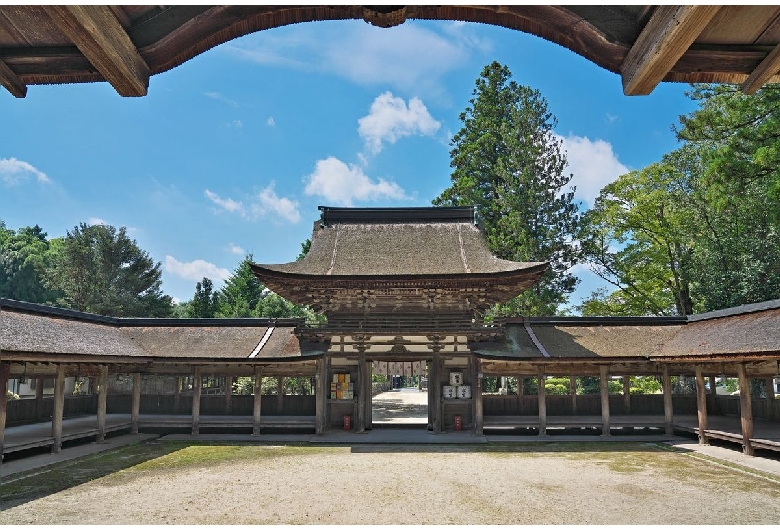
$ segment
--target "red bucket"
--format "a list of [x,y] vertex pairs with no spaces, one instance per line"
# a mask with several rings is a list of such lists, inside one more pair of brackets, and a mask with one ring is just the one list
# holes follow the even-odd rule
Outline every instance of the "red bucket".
[[343,418],[343,428],[346,432],[351,430],[351,421],[352,419],[350,415],[344,415]]
[[457,414],[459,415],[455,415],[454,420],[454,427],[456,431],[461,431],[462,429],[462,420],[461,415]]

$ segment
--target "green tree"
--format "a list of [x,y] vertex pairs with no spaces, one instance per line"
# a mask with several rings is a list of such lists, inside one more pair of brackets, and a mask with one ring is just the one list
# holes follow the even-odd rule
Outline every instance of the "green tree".
[[60,247],[57,243],[51,244],[47,238],[47,234],[37,225],[33,227],[23,227],[16,232],[6,229],[4,223],[0,222],[0,297],[8,298],[36,303],[54,303],[61,294],[49,286],[44,277],[46,268],[51,264],[57,251]]
[[189,318],[214,318],[220,308],[219,295],[219,291],[213,291],[213,283],[209,278],[204,277],[201,282],[197,282],[194,297],[188,304],[185,315]]
[[250,266],[253,261],[253,255],[248,253],[225,283],[219,294],[220,305],[216,317],[253,317],[258,316],[258,310],[264,295],[265,288],[251,270]]
[[102,225],[89,225],[82,223],[68,232],[62,243],[62,248],[46,273],[51,285],[65,294],[60,303],[77,310],[112,316],[170,316],[172,309],[172,299],[161,292],[161,268],[159,262],[155,263],[146,251],[141,250],[135,241],[129,238],[124,227],[118,230],[112,226]]
[[550,268],[539,283],[507,304],[494,310],[499,315],[537,315],[554,314],[559,306],[565,303],[579,280],[567,271],[577,262],[577,251],[573,242],[580,222],[578,207],[574,202],[574,187],[562,192],[570,183],[572,175],[565,175],[566,157],[553,131],[557,122],[539,91],[512,81],[509,69],[496,61],[483,69],[467,107],[460,117],[464,127],[452,138],[451,149],[452,184],[432,203],[445,206],[476,205],[490,249],[497,257],[515,261],[549,261]]

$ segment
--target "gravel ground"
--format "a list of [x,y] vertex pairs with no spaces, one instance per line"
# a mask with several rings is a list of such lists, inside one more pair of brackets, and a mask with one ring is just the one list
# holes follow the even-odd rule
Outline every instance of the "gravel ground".
[[0,522],[18,524],[590,524],[776,524],[780,515],[780,483],[699,460],[649,444],[588,444],[553,443],[527,446],[415,446],[296,447],[192,445],[123,470],[8,509],[0,513]]

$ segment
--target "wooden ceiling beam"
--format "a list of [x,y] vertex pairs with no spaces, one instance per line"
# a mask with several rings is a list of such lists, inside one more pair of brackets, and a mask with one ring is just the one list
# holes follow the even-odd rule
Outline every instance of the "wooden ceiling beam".
[[0,85],[4,86],[12,95],[18,98],[25,98],[27,91],[27,86],[6,63],[0,60]]
[[753,94],[759,90],[763,85],[769,82],[773,76],[780,72],[780,46],[776,46],[751,73],[742,85],[741,89],[744,94]]
[[110,7],[93,5],[44,6],[44,8],[60,30],[70,39],[97,70],[115,89],[121,96],[143,96],[147,94],[150,70]]
[[658,7],[626,56],[620,68],[625,95],[645,95],[650,94],[688,49],[702,31],[717,13],[721,6],[696,5],[682,6],[663,5]]

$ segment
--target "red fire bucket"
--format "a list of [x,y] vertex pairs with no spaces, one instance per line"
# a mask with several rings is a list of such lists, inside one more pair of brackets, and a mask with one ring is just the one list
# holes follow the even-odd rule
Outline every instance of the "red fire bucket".
[[343,428],[346,432],[351,430],[351,419],[352,419],[350,415],[344,415],[343,418]]
[[461,431],[462,429],[462,420],[461,415],[455,415],[454,420],[454,427],[456,431]]

